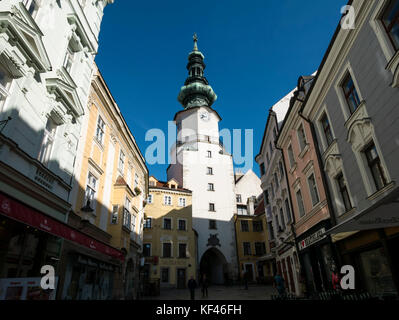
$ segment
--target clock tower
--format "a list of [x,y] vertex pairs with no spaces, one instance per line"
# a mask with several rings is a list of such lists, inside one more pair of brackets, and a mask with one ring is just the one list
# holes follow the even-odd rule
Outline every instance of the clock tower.
[[226,152],[219,138],[219,122],[222,118],[212,107],[217,97],[204,75],[205,64],[203,54],[198,50],[196,34],[194,37],[194,46],[193,51],[189,53],[187,66],[188,76],[178,96],[178,100],[184,108],[173,117],[177,127],[177,141],[171,151],[172,162],[167,171],[168,179],[175,178],[182,187],[192,190],[193,194],[192,202],[193,228],[198,232],[198,260],[199,272],[208,276],[213,283],[221,284],[230,279],[235,279],[239,273],[237,262],[235,234],[233,217],[236,212],[235,183],[232,156]]

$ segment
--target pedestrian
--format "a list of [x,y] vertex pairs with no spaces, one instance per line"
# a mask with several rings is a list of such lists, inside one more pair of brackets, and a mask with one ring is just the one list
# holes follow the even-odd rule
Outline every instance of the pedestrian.
[[188,286],[190,293],[191,300],[195,300],[195,290],[197,286],[197,282],[195,281],[193,276],[191,276],[190,280],[188,282]]
[[249,275],[248,271],[244,271],[243,277],[244,279],[245,290],[248,290],[248,279]]
[[206,274],[203,274],[201,286],[202,286],[202,295],[203,299],[204,297],[208,297],[208,278],[207,280]]
[[274,287],[277,288],[278,293],[280,298],[284,296],[285,294],[285,289],[284,280],[282,276],[277,272],[274,277]]

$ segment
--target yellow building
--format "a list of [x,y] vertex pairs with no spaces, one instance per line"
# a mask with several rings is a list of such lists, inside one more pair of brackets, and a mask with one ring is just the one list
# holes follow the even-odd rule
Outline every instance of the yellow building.
[[149,179],[149,195],[146,207],[146,218],[144,228],[143,253],[145,257],[145,276],[150,280],[155,281],[159,279],[161,287],[170,287],[185,288],[191,276],[196,277],[196,237],[195,232],[192,228],[192,192],[186,189],[180,188],[174,178],[167,182],[162,182],[151,176]]
[[268,255],[270,252],[270,245],[268,239],[267,225],[266,220],[263,203],[263,199],[261,199],[254,210],[254,214],[247,214],[243,215],[239,214],[235,214],[234,217],[236,237],[237,253],[241,276],[242,279],[247,271],[248,278],[250,282],[257,282],[261,283],[268,282],[270,283],[273,270],[271,261],[267,259]]
[[[121,298],[130,299],[135,297],[139,278],[138,275],[142,242],[142,234],[144,219],[144,204],[148,194],[148,171],[143,157],[130,131],[99,70],[95,67],[96,71],[92,81],[87,113],[84,119],[76,163],[75,183],[71,198],[73,210],[69,217],[68,223],[93,236],[101,242],[93,245],[92,250],[84,250],[69,243],[64,246],[65,276],[62,298],[79,299],[98,299],[99,291],[111,298],[117,299]],[[79,280],[82,276],[87,278],[85,282]],[[105,250],[102,245],[106,245]]]

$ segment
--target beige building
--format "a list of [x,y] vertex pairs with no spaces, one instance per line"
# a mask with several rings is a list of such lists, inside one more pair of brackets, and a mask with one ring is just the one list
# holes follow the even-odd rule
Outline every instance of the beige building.
[[143,254],[145,258],[144,272],[144,276],[147,280],[155,282],[159,280],[161,287],[170,287],[185,288],[191,276],[196,277],[197,260],[196,255],[196,233],[192,227],[192,191],[181,188],[173,178],[167,182],[162,182],[151,176],[149,179],[149,196],[147,200],[146,211],[146,218],[144,226]]
[[72,209],[67,223],[98,240],[98,244],[90,245],[90,249],[85,249],[68,242],[64,244],[62,256],[64,277],[61,281],[61,299],[131,299],[136,297],[139,279],[139,268],[144,218],[144,204],[148,194],[148,171],[143,157],[129,129],[100,72],[96,67],[92,82],[87,111],[83,123],[75,170],[75,181],[71,195]]

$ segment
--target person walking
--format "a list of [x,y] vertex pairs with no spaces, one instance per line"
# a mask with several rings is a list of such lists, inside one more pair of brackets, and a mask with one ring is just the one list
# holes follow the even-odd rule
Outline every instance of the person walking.
[[201,286],[202,288],[202,297],[205,298],[203,297],[208,297],[208,287],[209,285],[208,280],[206,276],[206,274],[203,274]]
[[278,293],[280,297],[283,297],[285,294],[285,289],[284,280],[282,276],[277,272],[275,276],[274,277],[274,287],[277,288]]
[[197,287],[197,283],[192,275],[190,279],[188,282],[188,287],[190,292],[190,296],[191,300],[195,300],[195,290]]

